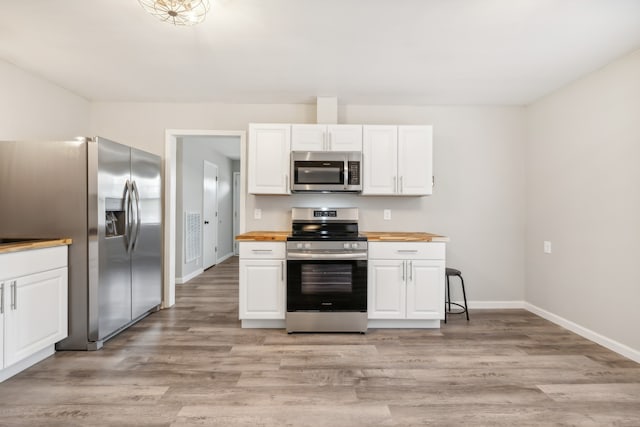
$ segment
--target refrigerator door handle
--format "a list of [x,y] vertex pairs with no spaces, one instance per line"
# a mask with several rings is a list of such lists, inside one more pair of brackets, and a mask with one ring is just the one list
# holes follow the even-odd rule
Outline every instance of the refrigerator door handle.
[[140,205],[139,201],[140,201],[139,193],[135,179],[132,183],[133,192],[135,199],[136,223],[135,234],[133,238],[133,242],[130,250],[134,250],[140,233],[141,224],[140,211]]
[[132,202],[131,198],[132,194],[132,189],[131,182],[127,179],[126,183],[125,198],[125,233],[127,250],[127,254],[131,253],[133,240],[132,209]]

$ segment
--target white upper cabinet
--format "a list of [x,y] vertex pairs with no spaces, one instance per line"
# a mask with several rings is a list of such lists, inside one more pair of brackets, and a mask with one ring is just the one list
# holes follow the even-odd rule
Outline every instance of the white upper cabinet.
[[432,133],[432,126],[398,126],[398,166],[399,184],[398,193],[404,195],[428,195],[432,194],[433,173],[432,150],[433,152]]
[[394,195],[397,193],[398,155],[398,139],[397,126],[384,126],[374,125],[370,126],[364,125],[363,130],[363,195]]
[[364,125],[363,130],[363,195],[427,195],[432,194],[432,177],[433,173],[432,158],[432,126],[394,126]]
[[249,124],[248,162],[248,192],[252,194],[290,194],[289,183],[290,156],[291,146],[291,125],[285,124]]
[[291,146],[292,151],[362,151],[362,125],[329,125],[301,124],[291,126]]

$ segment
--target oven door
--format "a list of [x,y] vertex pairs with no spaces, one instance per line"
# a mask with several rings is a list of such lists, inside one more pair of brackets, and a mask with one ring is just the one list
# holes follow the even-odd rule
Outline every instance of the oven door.
[[367,312],[367,260],[317,260],[288,260],[287,262],[287,311],[348,311]]

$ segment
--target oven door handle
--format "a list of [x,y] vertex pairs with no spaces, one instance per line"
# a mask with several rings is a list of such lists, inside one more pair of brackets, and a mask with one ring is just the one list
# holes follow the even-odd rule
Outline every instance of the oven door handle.
[[287,253],[287,259],[292,260],[296,259],[307,260],[367,260],[367,253],[328,253],[322,254],[300,253]]

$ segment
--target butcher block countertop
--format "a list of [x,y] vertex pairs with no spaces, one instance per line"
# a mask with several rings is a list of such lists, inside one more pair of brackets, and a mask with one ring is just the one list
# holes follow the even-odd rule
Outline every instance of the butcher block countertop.
[[290,233],[289,231],[253,231],[238,235],[234,238],[238,241],[282,241],[282,242],[286,241],[287,237]]
[[35,249],[39,249],[64,245],[70,245],[73,239],[65,238],[60,239],[26,239],[22,240],[16,239],[0,239],[0,254]]
[[430,233],[422,232],[363,232],[363,234],[367,236],[369,242],[381,242],[385,241],[394,242],[448,242],[449,238],[448,237]]
[[[449,237],[423,232],[363,232],[367,237],[369,242],[449,242]],[[253,231],[239,235],[234,238],[238,241],[280,241],[284,242],[290,233],[289,231]]]

